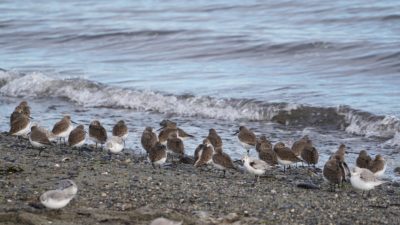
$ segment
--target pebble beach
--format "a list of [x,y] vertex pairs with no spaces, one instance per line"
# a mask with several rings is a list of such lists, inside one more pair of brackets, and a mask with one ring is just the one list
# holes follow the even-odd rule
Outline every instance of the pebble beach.
[[[153,169],[143,155],[134,154],[134,149],[109,158],[105,150],[95,150],[90,146],[85,146],[81,151],[63,146],[48,147],[38,157],[39,151],[31,147],[28,140],[20,140],[5,133],[0,133],[0,186],[2,191],[0,201],[0,224],[113,224],[149,224],[154,219],[162,217],[188,224],[400,224],[400,184],[394,181],[390,181],[372,190],[369,197],[363,196],[348,184],[330,193],[328,183],[322,178],[321,169],[304,167],[292,168],[285,174],[280,167],[270,171],[254,185],[254,176],[245,172],[229,171],[224,179],[221,173],[211,167],[195,168],[188,159],[186,163],[169,164],[161,169]],[[79,189],[78,194],[67,207],[57,211],[45,209],[37,199],[44,191],[56,188],[59,181],[64,179],[74,179]],[[241,167],[240,163],[236,162],[237,166]]]

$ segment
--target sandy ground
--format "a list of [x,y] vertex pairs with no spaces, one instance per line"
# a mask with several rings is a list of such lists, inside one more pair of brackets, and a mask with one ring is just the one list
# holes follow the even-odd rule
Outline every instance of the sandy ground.
[[[82,151],[56,146],[45,149],[39,157],[39,150],[31,148],[28,140],[19,140],[4,133],[0,133],[0,224],[149,224],[152,220],[161,216],[188,224],[363,224],[400,224],[400,183],[389,182],[371,191],[371,197],[364,197],[349,185],[330,193],[328,184],[324,182],[320,169],[293,168],[286,174],[279,168],[269,172],[254,186],[252,174],[230,171],[225,178],[221,178],[221,173],[209,167],[198,169],[189,164],[180,163],[154,170],[142,157],[131,154],[129,150],[119,155],[114,155],[110,161],[106,152],[85,147]],[[64,208],[58,211],[43,208],[37,199],[45,191],[57,188],[58,182],[64,179],[73,179],[79,187],[78,195]],[[305,189],[297,186],[302,183],[313,183],[320,189]]]

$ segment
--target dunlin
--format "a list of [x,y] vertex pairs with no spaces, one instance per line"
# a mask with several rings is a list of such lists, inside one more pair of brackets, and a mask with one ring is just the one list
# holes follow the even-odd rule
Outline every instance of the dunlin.
[[122,137],[117,136],[113,136],[107,140],[106,145],[106,149],[109,150],[110,153],[114,153],[114,154],[118,153],[122,151],[124,147],[124,142]]
[[256,135],[250,130],[244,126],[240,126],[238,131],[234,134],[238,134],[238,137],[239,141],[243,147],[247,150],[247,154],[249,154],[250,149],[255,147],[256,143]]
[[348,181],[349,181],[350,177],[350,170],[346,162],[345,163],[346,146],[343,144],[341,144],[338,149],[329,159],[330,159],[334,158],[339,157],[340,161],[342,162],[341,165],[343,166],[345,175],[345,180]]
[[293,143],[291,150],[295,153],[296,156],[300,157],[302,152],[304,148],[308,146],[308,148],[310,144],[312,145],[308,136],[309,135],[305,135],[299,140]]
[[217,149],[219,150],[214,151],[212,159],[212,163],[214,166],[216,168],[223,171],[223,176],[224,178],[226,174],[226,170],[231,169],[237,170],[237,169],[234,165],[229,155],[223,152],[222,149]]
[[276,165],[278,164],[277,160],[276,153],[273,151],[271,142],[267,139],[265,135],[262,135],[257,141],[256,148],[256,152],[257,150],[260,159],[266,162],[270,165]]
[[216,150],[217,149],[222,149],[223,145],[221,137],[219,136],[215,129],[214,130],[213,128],[209,130],[209,133],[207,138]]
[[252,158],[247,155],[245,155],[242,160],[244,162],[244,166],[248,172],[254,174],[255,176],[255,183],[258,182],[259,176],[265,174],[266,171],[270,169],[271,169],[271,165],[262,160]]
[[10,127],[13,122],[20,114],[24,114],[25,115],[31,119],[33,119],[29,116],[31,115],[30,111],[30,107],[29,107],[27,102],[26,101],[22,101],[14,110],[10,117]]
[[165,145],[163,145],[159,142],[155,142],[157,143],[150,149],[148,156],[148,158],[154,169],[156,164],[157,165],[158,165],[160,169],[161,167],[166,161],[167,157],[167,153]]
[[30,119],[27,115],[20,113],[16,119],[15,117],[15,119],[11,125],[10,130],[10,134],[16,136],[26,136],[30,131],[30,123],[31,125]]
[[23,114],[23,111],[21,107],[17,106],[10,116],[10,127],[16,119],[22,114]]
[[142,134],[141,138],[141,142],[142,146],[145,150],[148,155],[150,151],[155,145],[158,142],[158,138],[156,134],[154,133],[152,128],[150,127],[146,127]]
[[171,133],[175,133],[178,132],[178,138],[179,138],[183,141],[189,138],[193,138],[194,136],[187,133],[183,130],[179,128],[178,128],[176,123],[169,120],[163,120],[160,124],[162,127],[158,130],[161,130],[158,136],[159,141],[163,144],[165,145],[168,138]]
[[69,146],[73,148],[80,148],[85,142],[86,136],[86,132],[84,129],[84,125],[80,125],[78,126],[70,132],[68,139]]
[[66,143],[66,139],[69,135],[70,133],[73,129],[71,118],[69,115],[65,116],[59,121],[55,124],[52,130],[52,133],[57,137],[60,139],[60,144],[62,138],[64,140],[64,144]]
[[23,111],[24,114],[28,116],[32,115],[31,114],[30,107],[27,102],[28,101],[21,101],[19,105],[16,107],[21,107]]
[[189,134],[180,128],[177,128],[178,132],[178,136],[180,139],[184,141],[190,138],[193,138],[194,136],[190,134]]
[[369,168],[370,165],[372,160],[370,156],[368,154],[366,150],[362,150],[362,152],[361,150],[357,159],[356,162],[357,167],[362,168]]
[[375,188],[375,186],[376,186],[380,185],[386,182],[379,180],[375,177],[375,176],[370,170],[363,168],[356,167],[352,169],[350,181],[353,187],[360,190],[365,191],[369,191]]
[[371,163],[369,167],[370,171],[375,174],[374,175],[378,177],[383,175],[386,169],[386,162],[384,158],[383,158],[379,153]]
[[162,217],[155,219],[149,224],[152,225],[182,225],[182,222],[173,221]]
[[47,191],[40,196],[40,200],[42,204],[46,207],[50,209],[59,209],[65,207],[75,196],[77,192],[77,187],[75,183],[71,183],[73,184],[71,186],[61,190],[60,189]]
[[342,183],[346,180],[346,176],[343,165],[343,161],[342,161],[340,156],[338,155],[337,155],[333,158],[328,160],[324,166],[323,170],[323,174],[324,178],[330,182],[331,191],[335,191],[335,185],[342,186]]
[[45,128],[40,126],[36,123],[33,123],[32,126],[35,125],[36,125],[39,130],[46,134],[46,135],[51,142],[53,142],[56,138],[54,134],[50,131]]
[[203,149],[204,146],[202,142],[201,144],[199,144],[196,148],[194,152],[194,164],[197,160],[198,161],[200,153]]
[[165,119],[163,120],[159,123],[161,127],[165,127],[163,128],[170,126],[175,126],[176,128],[177,124],[177,123],[167,119]]
[[329,159],[331,159],[335,157],[335,155],[338,155],[340,157],[341,161],[344,161],[345,157],[346,150],[346,146],[343,144],[341,144],[336,152],[332,155],[331,156]]
[[318,162],[319,158],[319,154],[316,148],[312,146],[306,145],[301,152],[301,159],[309,165],[313,165],[315,168],[315,166]]
[[203,140],[203,143],[199,151],[198,152],[197,158],[194,164],[195,167],[199,167],[210,163],[212,162],[212,158],[214,150],[214,148],[209,139],[207,138]]
[[89,126],[89,137],[96,145],[96,150],[99,142],[101,145],[101,146],[106,143],[107,139],[107,133],[105,129],[100,123],[99,121],[95,120],[91,122],[91,123]]
[[295,155],[291,150],[290,148],[286,147],[284,143],[280,142],[279,142],[274,146],[274,150],[276,154],[278,163],[284,166],[284,172],[286,172],[286,166],[299,162],[303,161]]
[[119,120],[116,125],[113,127],[112,134],[114,136],[121,137],[125,144],[125,141],[128,135],[128,129],[126,125],[124,120]]
[[167,148],[169,153],[173,156],[177,156],[181,159],[184,155],[184,145],[182,140],[178,138],[178,135],[176,131],[175,133],[171,133],[167,141]]
[[170,128],[166,127],[168,128],[163,128],[159,133],[158,135],[158,139],[161,144],[166,145],[167,143],[167,141],[171,133],[175,133],[177,132],[177,128]]
[[47,146],[51,146],[52,144],[49,139],[45,132],[38,127],[37,125],[33,125],[31,128],[31,131],[29,135],[29,140],[33,147],[38,148],[44,147]]

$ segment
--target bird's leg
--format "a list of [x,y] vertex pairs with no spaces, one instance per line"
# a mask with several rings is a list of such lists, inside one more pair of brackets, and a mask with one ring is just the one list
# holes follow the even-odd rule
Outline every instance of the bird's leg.
[[95,142],[95,149],[97,149],[97,144],[99,143]]
[[151,164],[153,168],[154,170],[155,168],[155,167],[154,163],[151,163]]
[[226,170],[223,170],[223,177],[221,178],[225,178],[226,176]]

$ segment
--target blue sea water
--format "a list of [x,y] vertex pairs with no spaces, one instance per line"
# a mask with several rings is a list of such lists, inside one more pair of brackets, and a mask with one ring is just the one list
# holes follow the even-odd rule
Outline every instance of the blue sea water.
[[[49,126],[63,114],[84,107],[87,113],[82,115],[82,122],[89,122],[93,117],[108,118],[116,112],[121,116],[128,113],[141,118],[149,117],[155,120],[171,117],[189,126],[199,120],[203,121],[192,132],[205,131],[217,121],[226,121],[218,125],[221,130],[226,130],[225,138],[230,141],[231,124],[247,123],[260,132],[273,132],[275,125],[267,125],[280,113],[289,113],[296,109],[311,117],[323,117],[327,109],[335,109],[336,116],[345,116],[345,121],[328,121],[329,125],[340,126],[333,136],[320,144],[337,143],[354,138],[353,151],[357,152],[368,142],[372,152],[384,149],[391,153],[397,152],[400,141],[400,1],[394,1],[227,1],[129,1],[125,0],[107,1],[42,1],[16,1],[6,0],[0,2],[0,69],[0,94],[2,122],[1,129],[8,130],[7,118],[15,105],[22,99],[28,99],[38,106],[62,105],[61,110],[49,111],[51,120],[42,122]],[[324,134],[323,127],[302,117],[286,119],[286,126],[302,124],[294,138],[311,129],[317,129],[315,137]],[[138,131],[147,124],[135,123],[133,117],[131,125]],[[232,154],[240,152],[232,140]],[[192,143],[192,148],[201,141],[200,137]],[[291,129],[283,127],[280,133],[284,133]],[[276,139],[289,137],[277,135]]]

